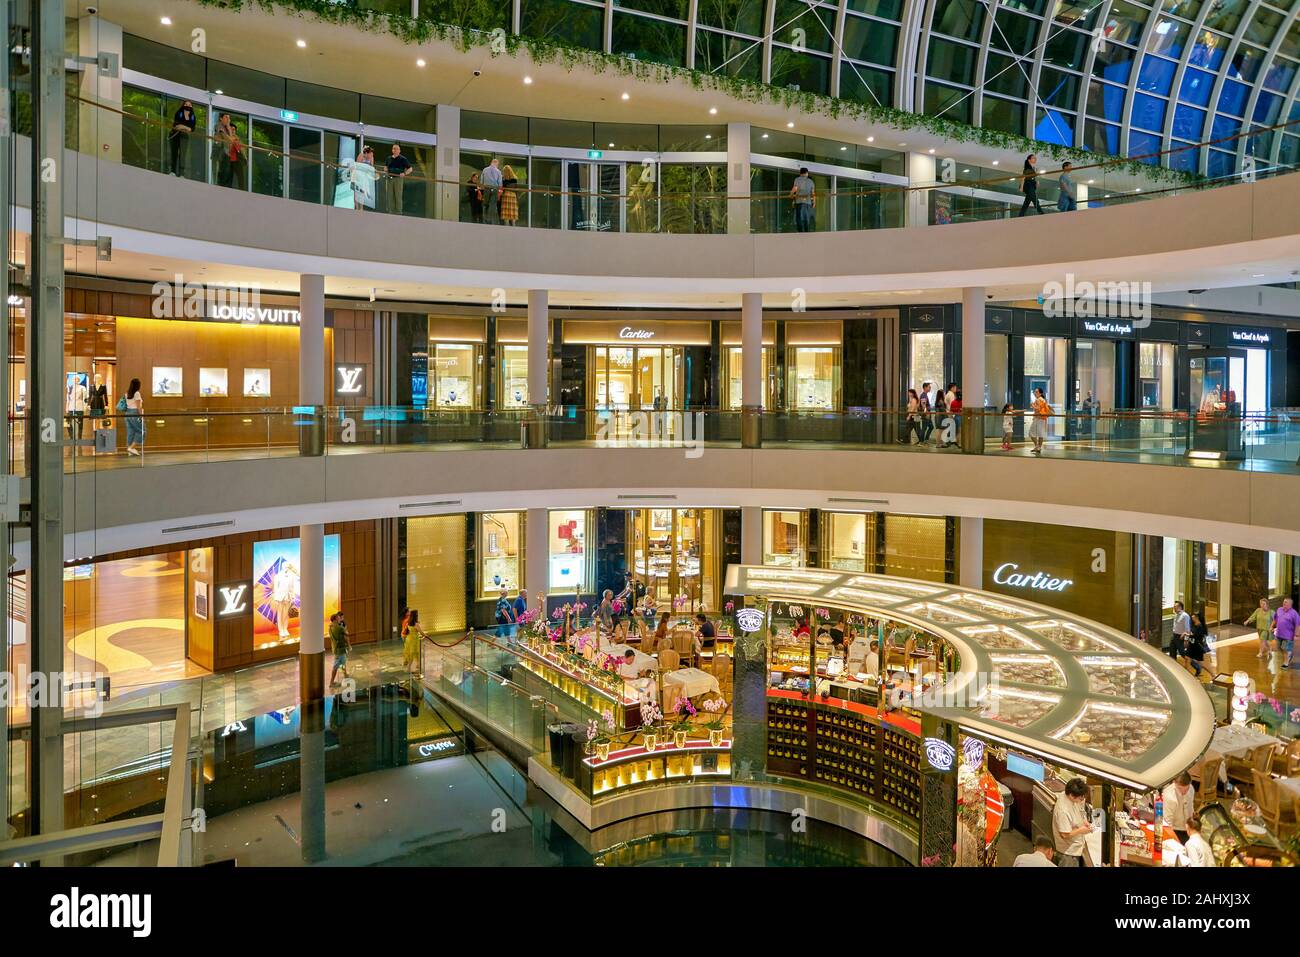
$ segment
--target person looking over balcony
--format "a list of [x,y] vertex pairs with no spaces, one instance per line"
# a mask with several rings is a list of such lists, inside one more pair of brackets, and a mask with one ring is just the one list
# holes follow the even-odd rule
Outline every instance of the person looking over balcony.
[[484,202],[483,189],[480,182],[480,175],[477,171],[470,174],[465,188],[471,214],[472,222],[479,223],[484,223]]
[[807,168],[800,168],[799,174],[795,179],[789,194],[792,199],[796,229],[799,233],[812,231],[814,223],[814,214],[816,198],[815,187]]
[[385,182],[386,211],[399,215],[403,213],[403,193],[405,177],[409,175],[412,165],[408,159],[402,155],[400,145],[394,142],[390,149],[390,155],[386,163],[386,170],[387,176]]
[[188,165],[188,156],[190,137],[196,127],[196,118],[192,102],[186,98],[174,115],[172,128],[169,137],[170,174],[174,176],[183,176]]
[[494,157],[482,171],[480,181],[482,185],[483,203],[489,221],[496,222],[498,214],[498,195],[502,187],[503,177],[499,160]]
[[502,172],[502,188],[500,194],[500,217],[502,222],[507,225],[513,226],[517,223],[520,211],[517,190],[518,178],[512,167],[507,163]]
[[219,186],[243,188],[242,162],[243,146],[227,112],[223,113],[219,119],[217,128],[214,134],[214,149],[217,161],[217,182]]

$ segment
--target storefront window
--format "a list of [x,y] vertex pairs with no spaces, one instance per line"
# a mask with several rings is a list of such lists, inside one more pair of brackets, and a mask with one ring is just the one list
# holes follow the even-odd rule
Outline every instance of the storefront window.
[[763,564],[790,567],[802,567],[806,565],[805,535],[804,525],[805,513],[801,511],[779,511],[765,510],[763,514]]
[[455,409],[469,409],[475,407],[474,396],[477,378],[478,350],[474,344],[460,343],[430,343],[429,375],[432,380],[431,399],[433,405],[438,408]]
[[1140,403],[1142,409],[1172,409],[1174,402],[1174,376],[1175,346],[1171,343],[1140,342],[1138,348]]
[[553,510],[548,513],[548,552],[549,558],[548,589],[550,594],[577,593],[587,590],[587,512],[583,510]]
[[413,518],[404,520],[405,596],[403,607],[418,609],[423,627],[430,633],[462,631],[466,626],[466,569],[467,523],[463,514]]
[[720,517],[716,509],[645,509],[628,511],[628,537],[631,547],[633,574],[646,585],[648,591],[661,604],[679,600],[682,610],[717,609],[720,546],[718,540]]
[[1067,356],[1069,340],[1065,338],[1055,338],[1026,336],[1024,340],[1024,393],[1026,406],[1031,403],[1035,389],[1041,389],[1048,403],[1056,414],[1048,418],[1047,433],[1048,437],[1061,437],[1064,433],[1064,419],[1060,414],[1065,408],[1067,377]]
[[912,333],[910,337],[910,357],[908,387],[917,389],[918,394],[925,382],[933,383],[938,387],[944,381],[944,334],[940,332],[926,332],[924,333]]
[[[741,409],[743,405],[743,358],[741,346],[728,347],[726,371],[727,376],[726,391],[726,409]],[[760,392],[761,408],[765,410],[772,408],[775,404],[773,395],[775,383],[771,373],[773,366],[773,350],[766,347],[762,349],[760,364],[761,388]]]
[[498,399],[498,407],[502,409],[519,409],[528,407],[528,376],[527,345],[502,345],[500,349],[500,393]]
[[874,570],[875,558],[875,515],[870,513],[822,512],[821,561],[823,567],[840,571],[867,572]]
[[839,379],[840,373],[839,348],[825,346],[799,346],[790,348],[788,361],[789,375],[789,408],[796,411],[835,410],[839,408],[840,396]]
[[951,562],[949,554],[945,518],[939,517],[889,514],[885,519],[885,574],[939,582],[948,581]]
[[1113,340],[1081,340],[1076,341],[1076,368],[1074,408],[1078,410],[1088,408],[1103,412],[1111,411],[1115,406],[1116,345]]
[[478,595],[480,600],[497,598],[500,588],[506,588],[513,596],[522,585],[524,572],[523,561],[523,529],[525,512],[504,512],[480,513],[478,526],[480,566]]

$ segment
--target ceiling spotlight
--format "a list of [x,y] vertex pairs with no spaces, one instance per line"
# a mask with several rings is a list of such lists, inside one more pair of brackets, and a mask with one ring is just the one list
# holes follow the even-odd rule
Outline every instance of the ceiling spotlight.
[[840,149],[841,151],[845,151],[849,148],[846,146],[841,146]]
[[711,140],[712,136],[711,134],[705,134],[705,139],[707,140]]
[[630,94],[624,91],[621,95],[622,100],[626,101],[630,99]]
[[715,115],[719,112],[716,107],[710,107],[708,111],[710,115]]
[[215,90],[214,91],[214,95],[220,96],[223,95],[223,91],[221,89],[217,89]]
[[161,24],[165,26],[169,26],[172,25],[172,19],[168,16],[162,16],[160,20]]
[[993,160],[992,163],[993,166],[998,166],[1000,161],[998,160]]
[[419,58],[416,62],[417,66],[418,67],[422,68],[426,66],[426,62],[423,58]]
[[769,135],[768,133],[764,133],[760,135],[762,139],[766,139],[770,136]]
[[908,146],[906,142],[901,142],[898,144],[900,148]]
[[968,168],[962,170],[963,174],[966,174],[970,172],[970,169]]
[[868,136],[867,138],[867,142],[869,143],[874,142],[874,136]]
[[788,129],[789,128],[793,128],[795,124],[793,123],[795,122],[791,121],[786,124]]
[[613,148],[615,147],[615,143],[611,142],[608,144],[608,148],[614,149]]
[[1091,185],[1095,183],[1095,179],[1090,179],[1086,181],[1088,185]]
[[296,42],[297,47],[301,48],[305,48],[307,45],[306,41],[302,39],[298,39]]
[[530,85],[534,82],[531,76],[525,76],[523,79],[523,83],[526,85]]
[[1139,187],[1137,188],[1135,188],[1135,192],[1141,192],[1141,188]]
[[927,151],[932,155],[936,153],[936,149],[935,148],[931,148]]

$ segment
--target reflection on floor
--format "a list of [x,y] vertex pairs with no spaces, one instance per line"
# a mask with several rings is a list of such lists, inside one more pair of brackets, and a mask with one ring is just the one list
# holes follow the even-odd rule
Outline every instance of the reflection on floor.
[[1292,701],[1292,708],[1300,703],[1300,660],[1294,660],[1291,669],[1280,669],[1275,676],[1268,671],[1268,661],[1259,657],[1260,649],[1255,631],[1238,625],[1228,625],[1212,630],[1217,658],[1207,660],[1206,665],[1213,663],[1213,671],[1230,675],[1238,670],[1245,671],[1255,683],[1258,692]]

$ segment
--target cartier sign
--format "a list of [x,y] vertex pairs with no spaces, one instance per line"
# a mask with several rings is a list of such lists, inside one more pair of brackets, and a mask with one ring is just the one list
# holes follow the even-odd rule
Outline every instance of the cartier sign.
[[1074,582],[1070,579],[1061,579],[1047,575],[1040,571],[1030,574],[1020,572],[1018,563],[1004,563],[996,568],[993,574],[993,581],[998,584],[1013,587],[1062,592]]
[[619,338],[623,340],[633,339],[640,340],[646,340],[654,338],[654,332],[650,330],[630,327],[625,326],[619,330]]

